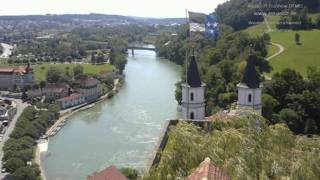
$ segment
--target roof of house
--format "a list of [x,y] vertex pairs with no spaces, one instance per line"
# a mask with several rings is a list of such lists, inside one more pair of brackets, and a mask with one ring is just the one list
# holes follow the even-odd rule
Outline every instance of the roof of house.
[[32,69],[28,66],[0,66],[0,73],[18,73],[23,74],[28,72],[28,70]]
[[74,84],[79,85],[81,87],[92,87],[97,85],[100,84],[100,81],[92,77],[84,77],[86,78],[82,78],[74,81]]
[[192,174],[185,179],[188,180],[230,180],[230,177],[229,177],[219,168],[213,165],[210,159],[211,158],[206,158]]
[[253,55],[249,55],[247,62],[247,63],[243,77],[241,83],[246,85],[247,87],[252,88],[259,88],[260,86],[260,82],[261,82],[259,73],[256,70],[254,62],[254,57]]
[[82,97],[84,97],[84,95],[79,93],[74,93],[76,94],[71,94],[70,96],[64,97],[57,100],[55,101],[60,102],[76,99]]
[[59,93],[63,93],[63,91],[67,92],[68,90],[68,89],[60,87],[55,87],[49,88],[51,87],[47,87],[43,88],[41,91],[41,89],[37,89],[29,90],[27,92],[28,95],[38,96],[39,94],[39,96],[44,94],[53,93],[57,94]]
[[122,173],[117,170],[115,166],[110,166],[105,169],[99,172],[95,172],[91,175],[87,177],[87,180],[128,180]]
[[202,83],[201,82],[200,74],[199,73],[197,64],[194,54],[192,57],[191,55],[191,60],[188,68],[187,75],[187,84],[191,86],[192,87],[200,87]]

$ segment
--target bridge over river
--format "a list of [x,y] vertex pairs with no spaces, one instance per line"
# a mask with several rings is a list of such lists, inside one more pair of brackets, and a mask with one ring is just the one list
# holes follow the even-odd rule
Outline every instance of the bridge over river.
[[128,50],[131,50],[131,54],[134,55],[134,50],[150,50],[155,51],[156,50],[154,46],[150,47],[152,46],[128,46]]
[[[128,50],[132,50],[132,52],[135,50],[153,50],[154,52],[155,48],[153,45],[135,44],[130,44],[132,45],[128,44],[130,45],[127,47]],[[109,42],[103,41],[97,41],[87,40],[82,42],[87,43],[104,45],[108,48],[111,48]]]

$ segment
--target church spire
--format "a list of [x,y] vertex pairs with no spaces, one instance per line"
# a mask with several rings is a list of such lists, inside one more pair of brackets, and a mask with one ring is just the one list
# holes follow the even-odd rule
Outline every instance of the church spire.
[[243,77],[241,83],[245,84],[246,85],[250,88],[255,89],[255,88],[259,88],[261,80],[260,81],[260,76],[258,72],[256,70],[254,62],[254,56],[250,53],[248,58],[247,63]]
[[196,62],[194,54],[191,56],[191,60],[188,68],[187,75],[187,84],[192,87],[201,87],[201,80],[198,68],[197,62]]

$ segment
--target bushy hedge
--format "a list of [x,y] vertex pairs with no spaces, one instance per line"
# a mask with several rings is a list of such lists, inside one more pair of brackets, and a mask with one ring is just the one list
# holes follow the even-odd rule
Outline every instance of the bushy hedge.
[[9,140],[4,143],[3,150],[4,154],[3,159],[4,168],[11,174],[14,179],[20,180],[26,180],[41,179],[40,174],[40,170],[38,165],[26,165],[33,160],[35,152],[36,141],[46,132],[47,128],[51,126],[58,117],[59,109],[56,105],[50,105],[47,111],[38,111],[32,106],[27,107],[23,112],[19,118],[13,131],[10,136]]

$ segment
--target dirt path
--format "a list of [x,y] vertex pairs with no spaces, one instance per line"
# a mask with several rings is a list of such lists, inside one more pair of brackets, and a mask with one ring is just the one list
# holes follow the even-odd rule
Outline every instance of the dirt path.
[[267,61],[269,61],[279,55],[285,51],[284,45],[283,47],[281,44],[274,43],[272,42],[270,43],[274,46],[277,46],[279,49],[280,50],[276,53],[266,58]]
[[[282,45],[277,43],[271,42],[271,45],[274,46],[275,46],[279,48],[279,51],[272,55],[266,58],[266,61],[269,61],[283,53],[285,51],[285,47]],[[267,29],[267,33],[273,32],[272,31],[272,29],[271,29],[268,21],[266,16],[264,16],[264,21],[268,30]],[[272,78],[264,74],[265,79],[268,80],[272,80]]]

